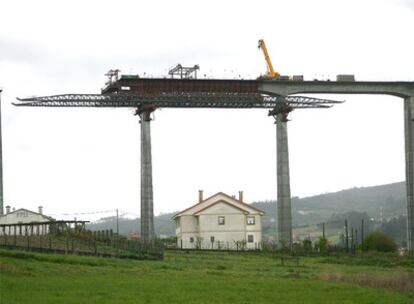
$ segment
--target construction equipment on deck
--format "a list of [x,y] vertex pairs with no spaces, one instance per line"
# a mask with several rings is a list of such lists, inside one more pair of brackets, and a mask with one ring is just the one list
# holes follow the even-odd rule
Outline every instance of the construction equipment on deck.
[[199,65],[195,65],[192,67],[185,67],[180,64],[177,64],[176,66],[169,69],[168,74],[171,75],[171,78],[174,78],[174,76],[177,76],[182,79],[189,79],[191,78],[196,79],[197,77],[197,70],[199,70]]
[[279,78],[280,78],[280,74],[274,70],[271,60],[266,47],[265,43],[263,39],[260,39],[259,41],[258,48],[262,50],[265,57],[266,62],[267,66],[267,73],[263,76],[262,77],[266,79]]

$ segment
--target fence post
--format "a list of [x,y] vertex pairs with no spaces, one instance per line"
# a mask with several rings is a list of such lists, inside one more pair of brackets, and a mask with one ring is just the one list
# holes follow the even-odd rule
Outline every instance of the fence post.
[[322,226],[323,232],[322,230],[323,234],[323,239],[325,239],[325,221],[324,223],[323,221]]
[[[362,219],[361,222],[361,246],[364,240],[364,219]],[[360,248],[363,250],[363,247]]]
[[349,250],[349,244],[348,229],[348,222],[349,221],[345,220],[345,239],[346,251],[348,254]]
[[353,254],[354,252],[354,229],[352,226],[351,231],[351,250]]
[[357,249],[358,246],[358,229],[355,229],[355,245]]
[[25,227],[26,236],[27,242],[27,250],[30,251],[30,237],[27,230],[27,227]]

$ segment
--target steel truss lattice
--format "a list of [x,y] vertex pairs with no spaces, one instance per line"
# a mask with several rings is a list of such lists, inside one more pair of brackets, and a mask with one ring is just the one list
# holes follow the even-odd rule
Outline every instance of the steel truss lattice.
[[337,103],[341,103],[341,101],[300,96],[285,96],[287,97],[263,95],[256,93],[208,93],[204,92],[192,93],[181,92],[183,93],[139,94],[69,94],[23,98],[17,98],[19,102],[13,104],[17,106],[42,107],[107,107],[154,108],[262,108],[273,109],[279,111],[288,107],[289,109],[304,108],[328,108]]

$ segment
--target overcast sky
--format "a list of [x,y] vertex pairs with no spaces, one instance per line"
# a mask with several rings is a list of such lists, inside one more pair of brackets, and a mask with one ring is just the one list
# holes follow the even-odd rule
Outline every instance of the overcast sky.
[[[140,138],[138,118],[133,115],[133,109],[55,108],[17,108],[10,105],[17,97],[71,93],[99,93],[105,82],[104,72],[112,68],[121,69],[122,73],[156,77],[166,75],[168,68],[178,63],[185,65],[200,64],[202,77],[217,78],[255,78],[266,70],[263,56],[257,48],[257,39],[264,38],[276,69],[283,75],[303,74],[306,79],[334,79],[337,74],[355,74],[356,80],[393,80],[414,81],[414,0],[244,1],[37,1],[1,0],[0,5],[0,85],[3,89],[2,100],[3,156],[5,205],[35,209],[43,204],[45,213],[54,215],[118,209],[134,214],[140,213]],[[198,189],[204,189],[207,196],[222,191],[232,195],[244,189],[246,202],[276,199],[276,131],[273,118],[267,117],[267,110],[181,110],[164,109],[155,111],[155,119],[152,123],[153,175],[155,213],[177,211],[196,203]],[[318,96],[347,101],[328,110],[300,110],[290,115],[289,138],[292,195],[301,197],[348,188],[404,181],[403,103],[401,99],[389,96],[335,95]],[[94,219],[93,214],[78,217]]]

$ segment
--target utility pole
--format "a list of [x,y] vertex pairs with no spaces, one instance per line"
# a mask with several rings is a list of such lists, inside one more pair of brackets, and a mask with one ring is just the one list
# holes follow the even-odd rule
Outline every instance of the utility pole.
[[348,222],[349,221],[345,220],[345,241],[346,251],[348,254],[349,250],[349,244],[348,229]]
[[354,253],[354,229],[355,228],[351,227],[351,252]]
[[361,244],[363,243],[364,239],[364,219],[362,219],[361,222]]
[[325,239],[325,224],[323,221],[322,225],[322,229],[323,231],[322,230],[323,234],[323,239]]
[[119,216],[118,209],[116,209],[116,230],[118,237],[119,235]]
[[357,248],[358,244],[358,229],[355,229],[355,245]]

